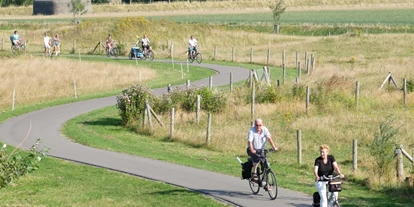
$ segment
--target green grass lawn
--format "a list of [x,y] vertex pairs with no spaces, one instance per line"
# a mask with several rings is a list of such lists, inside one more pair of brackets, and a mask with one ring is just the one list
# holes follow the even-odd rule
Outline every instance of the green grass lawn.
[[[281,16],[280,23],[283,24],[310,24],[335,25],[346,24],[369,25],[375,25],[379,24],[384,25],[414,25],[414,9],[400,9],[396,10],[354,10],[310,11],[287,11]],[[266,13],[229,14],[201,15],[183,15],[173,16],[151,17],[151,19],[159,19],[166,18],[172,21],[178,22],[199,23],[216,23],[221,24],[225,23],[230,24],[248,24],[269,23],[273,23],[272,13],[270,11]]]
[[53,158],[45,158],[41,163],[41,167],[35,172],[21,178],[13,183],[13,185],[0,190],[1,206],[82,206],[86,207],[95,206],[101,206],[110,207],[117,206],[121,207],[142,206],[203,206],[207,207],[212,206],[226,206],[223,204],[219,203],[213,199],[192,191],[160,182],[151,181],[133,176],[95,167],[74,163]]

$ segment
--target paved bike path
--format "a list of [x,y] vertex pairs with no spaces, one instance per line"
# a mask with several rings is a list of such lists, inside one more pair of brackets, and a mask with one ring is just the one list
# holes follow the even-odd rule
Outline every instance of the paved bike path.
[[[187,188],[210,196],[235,206],[276,206],[280,207],[291,206],[309,206],[312,200],[310,196],[301,193],[279,188],[278,198],[272,201],[262,188],[258,195],[253,195],[250,190],[247,181],[240,180],[240,178],[208,171],[179,165],[162,161],[154,160],[131,155],[114,152],[88,147],[65,139],[60,133],[60,129],[67,120],[90,111],[111,105],[115,106],[116,102],[116,97],[108,97],[55,106],[32,112],[9,119],[0,125],[0,139],[5,143],[16,146],[25,138],[30,127],[30,133],[27,139],[20,148],[29,149],[37,138],[42,138],[42,144],[51,148],[49,155],[60,158],[122,172]],[[245,69],[236,67],[207,64],[196,64],[196,65],[214,70],[219,73],[213,77],[213,85],[216,86],[228,84],[230,75],[232,72],[234,82],[240,81],[245,79],[249,76],[249,71]],[[208,79],[203,79],[192,83],[192,85],[203,86],[208,86]],[[166,88],[154,89],[155,93],[162,93],[166,92]],[[277,165],[274,170],[277,172]]]

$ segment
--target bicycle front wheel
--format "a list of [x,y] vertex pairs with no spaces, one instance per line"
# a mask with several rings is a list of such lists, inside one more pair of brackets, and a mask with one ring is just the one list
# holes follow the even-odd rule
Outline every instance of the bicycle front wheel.
[[16,53],[18,49],[17,46],[13,45],[11,47],[11,51],[12,53]]
[[119,53],[119,50],[117,48],[113,48],[112,52],[113,56],[118,57]]
[[195,57],[196,60],[200,65],[202,61],[202,57],[201,53],[197,53]]
[[333,207],[340,207],[339,203],[340,202],[336,201],[333,203]]
[[276,176],[270,169],[267,173],[267,180],[266,187],[269,195],[272,200],[276,199],[278,194],[278,185],[277,181]]
[[152,61],[154,58],[154,53],[151,51],[149,51],[148,54],[148,59]]

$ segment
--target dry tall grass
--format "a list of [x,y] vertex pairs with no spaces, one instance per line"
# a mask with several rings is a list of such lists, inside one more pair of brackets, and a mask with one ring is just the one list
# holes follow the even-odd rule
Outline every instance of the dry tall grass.
[[25,58],[11,59],[2,59],[2,68],[0,72],[2,79],[0,83],[0,108],[10,107],[12,103],[13,93],[15,89],[15,106],[39,102],[44,102],[60,98],[74,97],[75,92],[74,89],[76,83],[77,95],[89,94],[99,92],[111,91],[124,88],[139,82],[139,71],[141,71],[143,82],[152,79],[156,76],[155,72],[147,68],[122,65],[110,63],[86,62],[80,62],[79,60],[57,59],[41,58],[29,56]]

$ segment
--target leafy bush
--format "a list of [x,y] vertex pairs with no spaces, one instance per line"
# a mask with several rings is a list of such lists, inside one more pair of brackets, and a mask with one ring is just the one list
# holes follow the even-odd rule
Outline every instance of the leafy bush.
[[282,94],[280,88],[279,88],[275,85],[269,85],[271,86],[267,86],[257,92],[256,95],[255,99],[257,103],[275,103],[278,101],[282,100]]
[[31,147],[28,154],[23,153],[19,153],[15,154],[14,153],[16,149],[9,154],[7,152],[7,146],[5,143],[0,150],[0,188],[4,188],[20,177],[32,172],[38,168],[38,164],[45,155],[48,150],[47,148],[43,149],[39,149],[39,144],[42,139],[37,139],[36,143]]
[[292,89],[292,96],[295,98],[304,98],[306,95],[306,89],[304,85],[299,84],[295,84],[293,88]]
[[177,106],[181,106],[185,110],[189,112],[196,111],[196,106],[197,96],[200,95],[201,99],[200,108],[209,112],[220,112],[224,110],[227,104],[227,100],[223,93],[215,90],[211,90],[207,87],[203,87],[199,88],[191,88],[183,91],[177,90],[171,94],[171,99],[173,104]]
[[379,131],[375,133],[373,142],[370,147],[370,151],[372,155],[373,155],[375,159],[375,163],[376,167],[373,169],[377,172],[380,182],[383,177],[391,174],[391,170],[393,167],[392,163],[394,159],[394,152],[396,144],[396,137],[399,131],[399,130],[394,128],[392,124],[396,119],[390,115],[385,121],[380,124]]
[[414,92],[414,82],[411,80],[407,80],[406,85],[408,93],[409,92]]
[[122,91],[123,95],[117,96],[117,107],[122,120],[122,125],[128,125],[131,121],[140,119],[141,115],[144,110],[144,104],[146,99],[151,107],[152,106],[159,102],[157,96],[147,87],[141,84],[136,86],[134,85],[131,87]]

